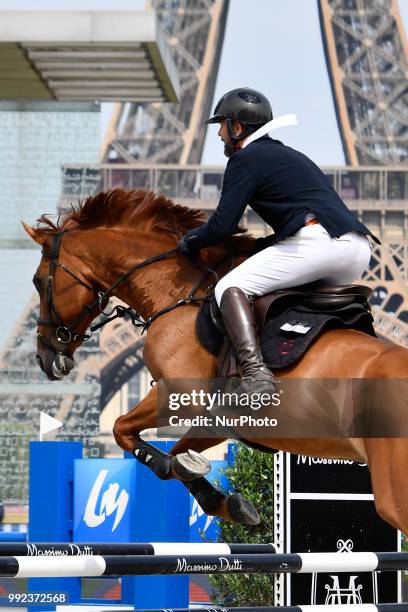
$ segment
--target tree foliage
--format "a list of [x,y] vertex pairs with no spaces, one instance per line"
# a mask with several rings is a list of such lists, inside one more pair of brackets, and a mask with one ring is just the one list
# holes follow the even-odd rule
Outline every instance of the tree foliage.
[[[227,543],[270,543],[274,542],[273,523],[273,475],[274,455],[257,451],[239,443],[234,450],[235,459],[233,464],[224,470],[231,487],[232,491],[239,492],[254,504],[260,515],[262,523],[258,526],[247,526],[221,521],[220,526],[221,530],[220,541]],[[209,578],[217,594],[214,598],[214,604],[225,606],[264,606],[273,605],[273,574],[213,574]]]

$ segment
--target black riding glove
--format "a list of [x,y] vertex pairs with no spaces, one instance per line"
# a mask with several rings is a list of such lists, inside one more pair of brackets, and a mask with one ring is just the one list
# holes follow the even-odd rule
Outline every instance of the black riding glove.
[[197,253],[203,245],[201,240],[200,240],[196,229],[192,229],[187,232],[181,239],[178,244],[178,248],[180,252],[189,255],[193,255]]
[[253,255],[274,244],[275,240],[275,236],[276,235],[272,234],[265,237],[261,237],[257,239],[256,239],[254,248],[250,254],[251,255]]

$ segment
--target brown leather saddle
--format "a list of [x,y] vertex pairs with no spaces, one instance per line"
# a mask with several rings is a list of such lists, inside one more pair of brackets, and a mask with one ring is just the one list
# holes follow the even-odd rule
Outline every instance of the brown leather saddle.
[[[326,285],[319,283],[311,283],[291,288],[275,291],[254,299],[253,306],[258,328],[259,335],[261,335],[266,321],[273,312],[280,312],[299,304],[313,311],[334,313],[339,312],[346,307],[355,304],[365,305],[370,311],[368,301],[374,291],[368,286],[356,284],[348,285]],[[210,311],[213,322],[222,334],[226,335],[221,314],[216,303],[212,301]]]
[[[372,288],[362,285],[325,285],[321,283],[312,283],[283,290],[276,291],[255,299],[253,304],[260,340],[260,346],[265,362],[272,371],[278,371],[294,365],[322,333],[330,329],[353,329],[374,336],[373,319],[368,301],[372,294]],[[218,358],[216,379],[241,376],[235,350],[226,334],[218,307],[214,298],[209,302],[203,303],[197,318],[196,330],[199,338],[205,348]],[[231,429],[223,432],[223,437],[237,437],[235,432]],[[246,441],[247,446],[265,451],[265,447]]]

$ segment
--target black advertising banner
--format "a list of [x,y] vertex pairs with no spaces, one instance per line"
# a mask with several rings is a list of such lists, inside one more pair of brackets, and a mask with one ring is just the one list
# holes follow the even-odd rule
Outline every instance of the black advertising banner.
[[[398,550],[398,532],[377,515],[373,501],[370,497],[371,491],[369,472],[365,465],[341,460],[336,461],[310,458],[291,454],[289,464],[290,474],[287,500],[290,519],[288,538],[291,552],[333,552],[346,555],[351,552],[377,552]],[[355,573],[351,574],[330,572],[314,574],[291,574],[290,579],[291,605],[339,605],[369,603],[389,603],[398,601],[398,572]]]
[[[340,555],[350,552],[377,551],[394,551],[396,547],[396,531],[376,514],[372,501],[306,500],[291,500],[291,522],[292,526],[291,547],[294,552],[336,552]],[[350,604],[371,603],[377,600],[381,603],[397,602],[397,572],[378,572],[355,574],[293,574],[291,578],[291,604]]]
[[310,457],[302,455],[291,455],[290,464],[291,493],[334,493],[345,494],[349,493],[368,494],[372,493],[369,470],[365,464],[358,463],[346,460],[325,459]]

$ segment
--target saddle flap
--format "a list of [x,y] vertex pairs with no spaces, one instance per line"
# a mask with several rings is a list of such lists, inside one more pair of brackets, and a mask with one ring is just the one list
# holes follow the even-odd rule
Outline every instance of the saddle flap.
[[253,305],[254,312],[259,332],[260,333],[264,328],[268,313],[272,305],[279,300],[279,308],[284,308],[295,302],[306,306],[317,311],[334,311],[354,303],[366,303],[371,296],[373,291],[370,287],[363,285],[326,285],[318,283],[312,283],[282,290],[280,290],[270,293],[255,299]]
[[224,335],[222,336],[228,336],[225,328],[220,310],[214,296],[210,302],[210,313],[211,319],[214,324],[219,331]]
[[[304,300],[299,300],[299,293],[302,298],[309,297],[324,298],[333,297],[332,292],[315,294],[299,292],[298,288],[264,296],[255,301],[254,308],[258,310],[258,326],[261,317],[265,318],[269,309],[273,308],[273,315],[259,331],[261,348],[266,363],[273,369],[277,370],[289,367],[297,361],[320,334],[329,329],[355,329],[375,337],[372,315],[365,299],[372,291],[364,286],[365,294],[363,298],[360,292],[353,295],[354,302],[328,309],[327,304],[319,310],[306,304]],[[220,315],[217,305],[206,301],[201,306],[197,317],[196,326],[197,335],[205,348],[212,354],[220,357],[218,375],[224,377],[238,375],[234,350],[214,322],[220,323]],[[347,301],[351,296],[344,291],[344,295],[334,295],[335,300],[343,299]],[[286,302],[281,297],[286,297]]]
[[260,332],[264,327],[266,318],[269,310],[273,302],[278,299],[282,298],[281,292],[272,292],[260,297],[256,298],[253,303],[253,309],[258,329]]
[[305,288],[314,293],[322,294],[326,295],[328,294],[338,296],[350,295],[363,297],[367,300],[371,297],[373,290],[369,286],[357,284],[341,285],[326,285],[318,283],[313,283],[308,285],[304,285],[300,288]]

